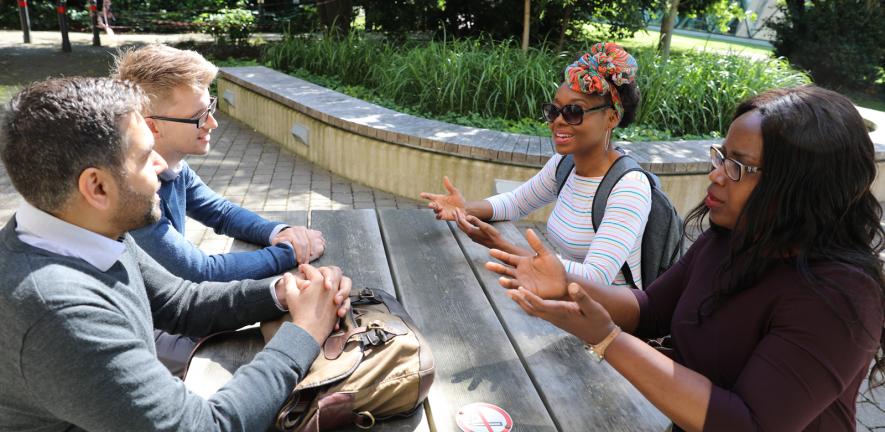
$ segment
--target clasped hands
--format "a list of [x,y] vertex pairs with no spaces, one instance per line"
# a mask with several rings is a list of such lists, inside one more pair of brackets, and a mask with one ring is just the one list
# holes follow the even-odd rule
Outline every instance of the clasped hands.
[[305,330],[321,345],[331,332],[338,328],[339,319],[345,317],[350,307],[349,295],[353,284],[349,277],[344,276],[340,268],[331,266],[317,268],[307,264],[303,264],[298,267],[297,275],[287,271],[276,283],[275,287],[277,298],[281,306],[288,309],[292,318],[291,322]]

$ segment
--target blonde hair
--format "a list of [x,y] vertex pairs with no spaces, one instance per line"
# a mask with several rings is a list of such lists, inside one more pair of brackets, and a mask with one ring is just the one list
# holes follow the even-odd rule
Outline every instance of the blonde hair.
[[197,91],[204,91],[215,78],[219,69],[200,54],[191,50],[182,50],[159,44],[151,44],[144,47],[122,51],[115,58],[115,62],[112,74],[112,78],[131,81],[139,85],[148,97],[148,103],[146,107],[148,114],[153,114],[158,106],[158,102],[170,97],[173,89],[182,86],[187,86]]

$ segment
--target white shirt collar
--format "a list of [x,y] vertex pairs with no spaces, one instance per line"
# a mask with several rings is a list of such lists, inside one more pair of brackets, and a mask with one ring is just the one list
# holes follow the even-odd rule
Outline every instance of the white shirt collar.
[[111,268],[124,252],[126,247],[122,242],[113,240],[91,231],[57,218],[31,205],[23,200],[15,215],[16,221],[16,233],[21,241],[32,246],[52,252],[60,255],[82,259],[104,273]]
[[158,175],[159,178],[164,181],[171,181],[176,179],[180,174],[183,169],[183,161],[180,161],[177,165],[173,167],[169,167]]

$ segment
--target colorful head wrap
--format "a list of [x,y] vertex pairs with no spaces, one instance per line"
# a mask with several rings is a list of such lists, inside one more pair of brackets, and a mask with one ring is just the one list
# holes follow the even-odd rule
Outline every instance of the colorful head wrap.
[[623,107],[616,86],[634,82],[638,65],[633,57],[617,44],[609,42],[610,43],[598,43],[592,46],[590,52],[583,55],[576,61],[564,69],[564,79],[572,90],[589,94],[598,94],[603,95],[610,92],[613,104],[618,113],[619,117],[623,117]]

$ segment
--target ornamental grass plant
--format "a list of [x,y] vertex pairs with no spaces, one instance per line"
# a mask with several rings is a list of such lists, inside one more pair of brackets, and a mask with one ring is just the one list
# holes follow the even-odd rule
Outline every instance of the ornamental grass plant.
[[[534,134],[549,133],[540,118],[539,105],[550,100],[562,78],[562,69],[584,51],[584,47],[573,47],[564,53],[533,47],[524,53],[514,41],[494,41],[488,38],[394,42],[370,34],[354,32],[338,38],[327,35],[287,35],[283,41],[268,46],[264,56],[271,67],[393,109],[465,125]],[[691,51],[673,54],[666,63],[651,49],[630,50],[640,65],[638,78],[643,100],[634,127],[616,131],[616,139],[649,140],[725,136],[734,109],[741,100],[769,88],[794,86],[810,82],[808,76],[792,68],[783,60],[720,53]]]

